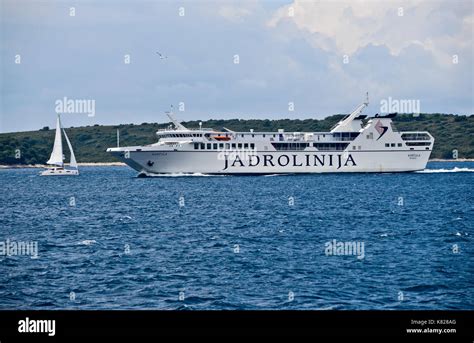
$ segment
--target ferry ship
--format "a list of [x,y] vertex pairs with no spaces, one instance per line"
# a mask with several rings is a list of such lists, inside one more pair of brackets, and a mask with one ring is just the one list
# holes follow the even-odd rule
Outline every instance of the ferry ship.
[[275,174],[361,172],[367,173],[402,172],[410,172],[424,170],[434,145],[434,137],[429,132],[401,132],[396,129],[392,120],[397,114],[379,115],[369,118],[361,113],[368,104],[368,99],[337,123],[329,132],[285,132],[283,128],[275,132],[237,132],[227,129],[219,131],[208,128],[188,129],[175,118],[172,112],[166,112],[172,123],[169,128],[157,131],[158,142],[149,145],[108,148],[108,152],[139,172],[139,176],[149,176],[165,174]]

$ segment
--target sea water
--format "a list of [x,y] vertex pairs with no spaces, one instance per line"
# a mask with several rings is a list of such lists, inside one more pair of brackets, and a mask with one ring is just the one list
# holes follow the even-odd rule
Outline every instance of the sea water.
[[207,176],[203,175],[148,178],[137,178],[135,172],[127,167],[83,167],[79,177],[39,177],[37,169],[0,169],[0,309],[474,309],[474,281],[473,208],[474,162],[458,163],[430,163],[426,171],[417,173],[288,175],[271,177],[245,176]]

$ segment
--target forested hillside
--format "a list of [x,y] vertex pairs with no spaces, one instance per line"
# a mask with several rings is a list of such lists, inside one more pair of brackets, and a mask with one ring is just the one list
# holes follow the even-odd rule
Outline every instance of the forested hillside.
[[[397,128],[402,131],[427,130],[435,137],[435,144],[432,158],[452,158],[452,150],[457,149],[459,158],[474,158],[474,115],[464,116],[441,114],[421,114],[417,117],[407,114],[396,116],[395,123]],[[144,123],[140,125],[91,126],[66,129],[74,148],[78,162],[112,162],[117,161],[106,152],[106,148],[116,146],[116,129],[120,130],[121,146],[148,144],[156,142],[155,132],[160,128],[166,128],[170,123]],[[54,129],[45,128],[35,131],[0,134],[0,164],[43,164],[49,159],[54,139]],[[287,119],[279,120],[242,120],[236,119],[203,121],[203,127],[211,127],[218,130],[224,127],[237,131],[247,131],[251,129],[258,131],[276,131],[281,128],[288,132],[299,131],[327,131],[343,116],[333,115],[321,120],[312,119],[300,120]],[[199,121],[182,122],[186,127],[195,128],[199,126]],[[15,153],[19,151],[20,155]]]

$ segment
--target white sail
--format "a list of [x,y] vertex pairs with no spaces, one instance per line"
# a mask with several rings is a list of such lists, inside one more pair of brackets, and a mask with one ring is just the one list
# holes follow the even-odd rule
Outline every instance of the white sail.
[[47,164],[62,166],[63,166],[63,150],[62,146],[61,127],[60,118],[58,114],[56,129],[55,139],[52,153],[51,154],[50,158],[47,162]]
[[68,137],[65,130],[63,128],[64,135],[70,151],[70,166],[74,168],[78,168],[77,163],[72,146]]

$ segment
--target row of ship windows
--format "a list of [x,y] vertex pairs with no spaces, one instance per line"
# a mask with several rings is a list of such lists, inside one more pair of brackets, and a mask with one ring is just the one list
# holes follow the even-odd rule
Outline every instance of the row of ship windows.
[[166,134],[158,136],[161,138],[167,138],[184,137],[202,137],[202,134]]
[[[431,144],[431,142],[406,142],[404,143],[408,146],[430,146]],[[385,143],[385,147],[393,147],[398,146],[396,147],[401,147],[404,145],[401,143],[396,143],[398,144],[392,143]]]
[[[197,150],[236,149],[255,149],[255,143],[194,143],[194,149]],[[276,150],[303,150],[311,145],[310,143],[272,143],[272,144]],[[346,150],[348,143],[313,143],[312,146],[317,148],[319,150]]]
[[227,143],[194,143],[194,149],[196,150],[200,149],[201,150],[205,150],[205,149],[209,150],[226,149],[255,149],[255,144],[253,143],[231,143],[233,144]]
[[[203,150],[232,149],[255,149],[255,143],[194,143],[194,150]],[[273,146],[278,150],[303,150],[310,145],[307,143],[273,143]],[[313,143],[313,146],[321,150],[345,150],[348,144],[340,143]],[[427,146],[431,144],[428,142],[406,142],[405,144],[409,146]],[[385,143],[385,147],[401,147],[404,145],[401,143]],[[361,150],[361,146],[352,146],[352,150]]]
[[286,143],[272,143],[272,144],[276,150],[303,150],[310,146],[312,146],[318,149],[319,150],[329,150],[327,151],[336,150],[345,150],[347,147],[349,143],[311,143],[288,143],[284,142]]
[[[162,134],[158,137],[163,138],[167,138],[188,137],[211,137],[211,134],[207,133],[205,134]],[[359,133],[347,133],[348,137],[344,136],[345,133],[344,133],[341,140],[348,140],[343,138],[350,138],[351,140],[356,137]],[[247,135],[251,135],[252,138],[255,138],[255,135],[260,135],[264,138],[268,135],[264,134],[253,134],[246,133],[248,134],[241,134],[242,139],[243,138]],[[227,133],[223,135],[226,137],[234,137],[230,134]],[[336,133],[332,135],[336,138],[341,137],[341,134],[339,134],[339,137]],[[282,139],[283,139],[284,135],[281,133],[277,135]],[[274,138],[276,138],[277,134],[269,134]],[[324,138],[325,138],[326,134],[325,134],[320,135]],[[318,137],[320,136],[319,134]]]

